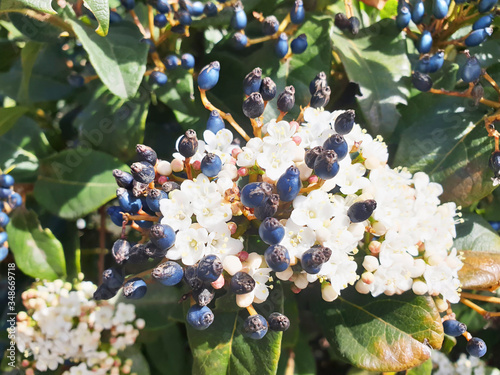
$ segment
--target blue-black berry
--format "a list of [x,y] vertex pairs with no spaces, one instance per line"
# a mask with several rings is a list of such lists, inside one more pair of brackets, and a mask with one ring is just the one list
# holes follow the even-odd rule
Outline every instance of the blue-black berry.
[[254,213],[255,217],[259,220],[263,220],[268,217],[274,216],[276,214],[279,204],[279,198],[278,194],[272,194],[264,200],[263,204],[255,208]]
[[316,175],[320,178],[327,180],[332,178],[336,176],[339,170],[339,167],[337,155],[334,150],[329,150],[323,149],[321,153],[316,157],[314,164],[314,171]]
[[167,250],[174,245],[176,236],[174,230],[169,226],[165,224],[154,224],[150,230],[150,236],[151,240],[156,246],[162,250]]
[[453,319],[454,320],[450,319],[449,320],[445,320],[443,323],[444,333],[448,335],[456,337],[460,336],[467,331],[467,327],[465,324]]
[[290,45],[293,54],[302,54],[307,48],[308,47],[307,38],[306,34],[300,34],[298,37],[293,40],[292,41]]
[[262,96],[263,100],[266,102],[272,100],[276,96],[277,90],[277,89],[276,85],[272,79],[268,77],[265,77],[262,81],[260,86],[259,91]]
[[337,160],[342,160],[347,156],[348,152],[348,147],[347,143],[342,135],[338,134],[333,134],[324,142],[323,147],[324,150],[334,150],[337,156]]
[[476,337],[472,337],[468,342],[466,348],[467,352],[472,356],[477,357],[481,357],[485,355],[487,351],[487,347],[485,343],[482,339]]
[[285,113],[290,111],[293,107],[295,103],[295,88],[292,86],[287,86],[284,91],[280,94],[279,95],[277,99],[277,106],[280,111]]
[[262,69],[258,67],[254,69],[251,72],[246,75],[243,81],[243,88],[244,94],[248,96],[252,93],[257,92],[259,92],[261,86],[262,80]]
[[355,114],[354,110],[347,110],[336,118],[334,125],[335,130],[338,134],[343,135],[350,133],[354,125],[355,118]]
[[273,331],[286,331],[290,326],[290,321],[288,317],[283,314],[277,312],[273,312],[268,318],[268,321],[269,329]]
[[204,330],[208,328],[212,324],[214,320],[214,315],[210,308],[206,306],[192,305],[188,311],[186,319],[187,323],[191,325],[194,329],[199,330]]
[[272,35],[276,33],[278,31],[279,27],[279,23],[277,19],[274,15],[273,15],[266,17],[262,23],[262,31],[264,35]]
[[142,201],[138,198],[129,192],[131,191],[124,188],[119,188],[115,191],[121,208],[126,212],[131,213],[137,213],[142,207]]
[[219,61],[214,61],[209,64],[202,69],[198,77],[198,85],[200,89],[205,90],[209,90],[213,88],[217,83],[219,79],[220,65]]
[[217,176],[220,171],[221,171],[222,167],[222,161],[218,155],[211,153],[207,153],[201,161],[201,172],[206,176],[211,178]]
[[272,194],[272,185],[266,182],[254,182],[246,185],[243,188],[240,192],[241,203],[242,202],[244,206],[251,208],[257,207],[263,204],[266,198]]
[[153,278],[157,280],[162,284],[166,286],[170,286],[177,285],[182,279],[184,275],[183,269],[178,263],[171,261],[166,262],[159,265],[153,270],[151,274]]
[[290,257],[288,251],[284,246],[278,244],[276,245],[272,245],[267,248],[264,254],[267,265],[275,272],[281,272],[286,270],[290,264]]
[[217,256],[212,254],[206,256],[201,259],[198,265],[198,278],[204,282],[210,283],[216,281],[222,273],[223,269],[221,260]]
[[304,22],[305,16],[305,10],[303,6],[303,1],[301,0],[295,0],[295,2],[290,13],[290,18],[293,24],[300,24]]
[[244,323],[244,329],[245,335],[253,339],[262,339],[268,331],[268,323],[262,315],[258,314],[256,315],[252,315],[247,318]]
[[428,74],[422,73],[418,71],[414,71],[412,74],[412,83],[414,87],[420,91],[425,92],[429,91],[432,87],[433,86],[433,82],[431,78]]
[[225,128],[224,122],[219,113],[217,110],[212,110],[207,121],[207,126],[206,124],[207,129],[215,134],[220,130]]
[[286,56],[288,52],[288,37],[286,33],[281,33],[275,45],[275,53],[280,59]]
[[123,293],[126,298],[133,299],[139,299],[145,296],[145,295],[147,291],[147,286],[144,280],[141,279],[136,277],[131,279],[124,284],[123,289]]
[[302,184],[300,180],[300,172],[296,166],[290,166],[278,180],[276,186],[277,192],[281,201],[285,202],[289,202],[295,199],[299,192],[302,187]]
[[480,64],[478,59],[474,56],[473,56],[469,58],[468,58],[461,72],[461,76],[462,80],[466,83],[468,83],[476,81],[480,78],[482,72]]
[[285,230],[282,224],[276,218],[268,217],[262,221],[259,227],[259,236],[266,244],[271,245],[275,245],[280,243],[284,237],[285,233]]
[[198,141],[196,133],[193,129],[188,129],[185,134],[180,140],[177,146],[179,153],[186,158],[190,158],[190,157],[194,156],[198,148]]
[[245,294],[250,292],[254,290],[255,286],[255,281],[248,273],[240,271],[233,275],[230,282],[230,289],[233,293],[238,294]]
[[155,177],[155,170],[153,165],[147,162],[142,161],[131,164],[131,169],[131,173],[135,180],[144,184],[148,184],[154,181]]
[[251,119],[259,118],[263,113],[265,108],[264,101],[261,94],[258,92],[253,92],[245,99],[242,106],[242,110],[245,116]]
[[328,103],[330,99],[331,90],[329,86],[326,86],[315,92],[312,97],[310,101],[310,107],[315,108],[325,107]]
[[231,19],[231,26],[236,30],[241,30],[245,28],[247,24],[247,18],[242,5],[241,1],[237,1],[233,7],[234,9],[234,13]]
[[362,222],[368,219],[372,214],[375,209],[376,209],[377,205],[376,201],[372,199],[356,202],[348,209],[347,214],[351,221],[351,222],[356,223]]

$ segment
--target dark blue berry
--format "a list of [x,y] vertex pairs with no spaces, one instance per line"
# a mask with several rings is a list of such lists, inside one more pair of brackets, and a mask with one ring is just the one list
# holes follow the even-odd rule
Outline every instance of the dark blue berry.
[[449,3],[446,2],[448,1],[442,0],[433,0],[433,6],[432,8],[434,17],[437,19],[444,19],[446,16],[448,12],[449,8]]
[[209,90],[213,88],[217,83],[219,79],[220,65],[218,61],[214,61],[204,67],[201,71],[198,77],[198,85],[200,89],[205,90]]
[[[135,257],[147,259],[148,258],[156,259],[160,259],[164,258],[167,250],[165,249],[161,249],[155,245],[151,240],[143,244],[137,244],[133,246],[131,250],[131,254]],[[150,229],[154,223],[150,221],[151,225],[146,229]]]
[[338,134],[343,135],[350,133],[354,125],[355,117],[355,111],[353,110],[347,110],[336,118],[334,125],[335,130]]
[[7,232],[3,231],[1,232],[0,233],[0,246],[3,246],[6,241],[8,240],[8,236]]
[[204,330],[208,328],[212,324],[214,320],[214,315],[210,308],[206,306],[192,305],[188,311],[186,319],[187,323],[191,325],[194,329],[199,330]]
[[255,286],[255,281],[248,273],[240,271],[233,275],[230,282],[230,289],[233,293],[238,294],[245,294],[250,292],[254,290]]
[[290,14],[290,18],[293,24],[300,24],[304,22],[305,16],[305,11],[303,5],[303,1],[301,0],[295,0],[294,6],[292,8]]
[[194,156],[198,148],[198,141],[196,133],[193,129],[188,129],[182,137],[178,143],[177,148],[180,154],[186,158],[190,158],[190,157]]
[[207,129],[215,134],[220,130],[225,128],[224,122],[219,113],[217,110],[212,110],[207,121]]
[[489,167],[493,170],[495,177],[499,177],[500,175],[500,151],[494,151],[491,155],[489,159]]
[[13,191],[9,188],[0,188],[0,199],[3,200],[8,199],[13,193]]
[[157,280],[162,284],[166,286],[170,286],[177,285],[182,279],[184,275],[183,268],[177,263],[172,261],[168,261],[161,264],[156,267],[152,272],[152,277]]
[[262,339],[266,334],[268,330],[268,323],[262,315],[258,314],[256,315],[252,315],[246,318],[244,325],[244,331],[246,336],[253,339]]
[[286,33],[281,33],[275,45],[275,54],[280,58],[281,58],[285,57],[288,52],[288,37]]
[[476,81],[480,78],[482,72],[480,64],[477,58],[473,56],[469,58],[468,58],[462,70],[461,75],[462,80],[466,83],[468,83]]
[[242,110],[245,116],[251,119],[254,119],[259,117],[263,114],[265,107],[264,101],[260,93],[261,92],[253,92],[245,99],[242,106]]
[[416,24],[420,24],[422,22],[425,12],[425,8],[422,0],[417,0],[414,5],[411,13],[411,17],[412,21]]
[[278,209],[279,203],[279,198],[278,194],[273,194],[271,195],[265,199],[263,204],[255,208],[254,213],[255,217],[259,220],[263,220],[268,217],[274,216],[276,213]]
[[362,222],[368,219],[376,208],[377,204],[375,200],[370,199],[370,200],[361,201],[355,203],[348,209],[347,214],[352,223],[357,223]]
[[313,148],[306,151],[304,159],[305,164],[309,167],[309,168],[314,169],[314,165],[317,158],[323,151],[323,149],[321,146],[317,146]]
[[131,10],[134,9],[135,5],[135,1],[133,0],[120,0],[121,5],[127,10]]
[[266,17],[262,23],[262,31],[264,35],[272,35],[276,33],[278,31],[279,27],[279,23],[276,17],[272,15],[267,17]]
[[213,17],[217,15],[218,14],[218,10],[216,5],[212,2],[207,2],[209,3],[205,3],[203,13],[208,17]]
[[77,88],[83,87],[85,83],[84,77],[82,75],[78,74],[70,74],[67,78],[67,80],[70,86]]
[[290,45],[292,53],[296,54],[300,54],[304,52],[307,48],[308,47],[307,38],[306,34],[300,34],[298,37],[293,40],[292,41]]
[[347,156],[348,152],[348,147],[347,143],[342,135],[338,134],[333,134],[325,141],[323,145],[323,149],[327,150],[331,150],[335,151],[338,161],[342,160]]
[[268,321],[269,329],[273,331],[286,331],[290,326],[290,321],[288,317],[280,313],[276,312],[274,312],[268,317]]
[[193,16],[197,17],[202,15],[204,10],[204,4],[200,1],[196,1],[192,3],[192,7],[190,11],[190,14]]
[[167,194],[174,190],[178,190],[180,189],[180,185],[174,181],[166,181],[162,186],[162,190]]
[[195,59],[193,55],[189,53],[186,53],[181,56],[181,66],[185,69],[190,69],[194,68],[195,64]]
[[15,181],[13,177],[9,174],[1,174],[0,177],[0,187],[5,188],[9,188],[14,185]]
[[361,26],[360,21],[357,17],[353,16],[354,17],[349,18],[349,31],[350,31],[352,35],[356,35],[359,33],[360,27]]
[[176,236],[174,230],[169,226],[165,224],[155,224],[151,227],[150,232],[150,239],[159,249],[163,250],[167,250],[174,245]]
[[140,228],[145,229],[147,230],[151,228],[151,227],[154,223],[155,222],[144,220],[134,220],[134,221]]
[[268,217],[262,221],[259,227],[259,236],[266,244],[271,245],[275,245],[281,242],[285,235],[285,230],[282,224],[276,218]]
[[118,23],[122,21],[122,17],[116,12],[114,11],[110,11],[110,21],[109,19],[110,24],[113,24]]
[[468,353],[472,356],[477,357],[481,357],[485,355],[487,351],[487,347],[485,343],[482,339],[476,337],[472,337],[467,343],[466,349]]
[[191,13],[192,9],[192,5],[191,1],[187,0],[178,0],[178,3],[181,9],[190,13]]
[[441,69],[444,63],[444,50],[440,50],[437,52],[430,58],[429,63],[429,68],[428,72],[431,73],[437,72],[440,68]]
[[173,70],[177,68],[181,63],[181,62],[177,56],[175,55],[167,55],[163,61],[165,66],[167,70]]
[[168,197],[166,193],[164,191],[157,189],[153,188],[155,189],[150,189],[146,198],[146,203],[150,210],[155,213],[160,211],[160,201],[163,199],[167,199]]
[[171,29],[172,32],[178,34],[184,35],[186,32],[186,27],[184,25],[178,24],[174,26]]
[[350,28],[350,24],[349,20],[346,15],[347,14],[341,13],[337,13],[334,18],[334,24],[341,30],[346,30]]
[[325,107],[328,103],[330,98],[331,90],[329,86],[326,86],[316,91],[311,98],[309,105],[313,108],[321,108]]
[[157,11],[163,14],[168,14],[171,10],[171,8],[167,0],[157,0],[154,6]]
[[294,86],[287,86],[283,92],[278,95],[277,102],[277,106],[279,111],[286,113],[290,111],[293,107],[295,103],[295,90]]
[[415,69],[416,70],[422,73],[429,73],[430,71],[430,59],[429,55],[425,55],[422,59],[419,60]]
[[10,220],[9,216],[4,212],[0,212],[0,227],[4,228],[9,222]]
[[136,152],[138,157],[140,161],[143,161],[149,163],[154,166],[155,164],[156,166],[157,158],[157,154],[151,147],[141,144],[137,144],[136,147]]
[[243,81],[243,90],[245,95],[250,95],[251,93],[258,92],[261,86],[262,80],[262,69],[257,67],[257,68],[253,69],[251,72],[246,75]]
[[500,232],[500,221],[489,221],[489,223],[493,229],[494,230],[498,232],[499,230]]
[[466,46],[471,47],[477,46],[479,45],[487,39],[493,33],[493,29],[490,27],[487,28],[474,30],[468,35],[464,42]]
[[467,326],[463,323],[460,322],[456,320],[450,320],[452,319],[448,320],[445,320],[443,323],[444,333],[448,335],[456,337],[460,336],[467,331]]
[[420,91],[425,92],[429,91],[432,88],[433,82],[431,78],[428,74],[422,73],[418,71],[414,71],[412,74],[412,83],[414,87]]
[[261,93],[262,97],[265,102],[272,100],[276,96],[277,90],[276,84],[274,82],[270,77],[265,77],[262,81],[259,90],[260,94]]
[[490,27],[495,16],[494,14],[490,14],[481,17],[473,24],[472,28],[473,30],[477,30],[486,28]]
[[136,197],[128,190],[124,188],[117,188],[116,193],[120,206],[123,211],[130,213],[137,213],[142,207],[142,203],[140,198]]
[[110,268],[106,270],[105,270],[102,275],[103,284],[104,284],[110,289],[117,290],[121,288],[124,281],[124,277],[123,273],[120,269],[114,268]]
[[131,245],[128,241],[123,239],[119,239],[113,244],[111,252],[116,263],[120,265],[127,261],[129,259],[130,255]]
[[198,276],[198,268],[197,264],[195,265],[186,267],[184,271],[184,277],[189,287],[194,290],[198,290],[202,288],[203,286],[203,282]]
[[201,259],[198,265],[198,278],[204,282],[210,283],[216,281],[222,273],[223,269],[222,263],[220,259],[215,255],[208,255]]
[[201,172],[206,176],[211,178],[217,176],[220,171],[221,171],[222,167],[222,161],[218,155],[211,153],[207,153],[204,157],[201,162]]
[[[122,207],[116,206],[112,206],[107,209],[108,216],[109,215],[112,222],[116,225],[121,227],[123,222],[123,216],[121,212],[126,211],[121,208]],[[129,225],[132,223],[128,222],[127,224]]]
[[433,41],[431,33],[428,30],[424,30],[418,42],[417,47],[418,51],[422,54],[425,53],[429,53],[431,49]]
[[186,26],[190,26],[192,23],[192,19],[190,13],[186,11],[182,10],[181,9],[178,13],[177,11],[176,17],[181,25]]
[[133,299],[139,299],[145,296],[145,295],[147,291],[147,286],[144,280],[143,280],[139,278],[132,278],[124,284],[123,289],[123,293],[126,298]]
[[112,298],[117,294],[117,290],[108,288],[105,284],[101,284],[96,290],[93,295],[93,299],[97,301],[102,300],[108,300]]
[[478,11],[481,13],[489,12],[497,3],[498,0],[480,0],[477,6]]
[[246,35],[240,32],[236,32],[231,39],[231,43],[234,49],[239,50],[241,50],[245,48],[248,42],[248,39]]
[[288,251],[284,246],[278,244],[270,246],[266,250],[264,254],[267,265],[275,272],[281,272],[286,270],[290,264],[290,257]]
[[241,30],[245,28],[247,24],[247,17],[243,9],[243,4],[239,1],[233,6],[234,8],[234,13],[231,19],[231,26],[236,30]]
[[314,93],[324,87],[328,87],[327,81],[327,77],[325,73],[326,72],[321,72],[316,75],[316,77],[310,82],[309,87],[309,91],[311,95],[314,95]]
[[155,84],[159,86],[162,86],[166,84],[168,79],[166,74],[162,72],[158,71],[153,71],[150,76],[149,80],[151,84]]
[[332,178],[336,176],[339,170],[339,167],[337,155],[334,150],[323,150],[316,158],[314,164],[314,171],[316,175],[320,178],[327,180]]
[[316,245],[304,252],[301,258],[301,265],[304,271],[310,274],[316,274],[320,272],[322,265],[330,259],[332,253],[330,249],[326,247],[320,245]]
[[135,180],[139,182],[144,184],[148,184],[154,181],[155,177],[155,170],[153,165],[147,162],[143,161],[139,161],[132,164],[130,168],[131,168],[131,173]]
[[215,289],[210,285],[203,285],[202,288],[195,290],[192,291],[192,296],[198,306],[206,306],[214,299],[215,295]]
[[0,249],[0,262],[1,262],[7,257],[8,253],[8,247],[4,246],[1,246]]
[[154,15],[154,25],[159,28],[162,28],[166,26],[168,22],[168,21],[165,15],[161,13]]
[[276,184],[277,192],[279,196],[281,201],[285,202],[289,202],[295,199],[299,192],[302,187],[302,184],[300,180],[300,172],[297,167],[292,165],[288,168],[278,180]]
[[19,193],[15,192],[13,192],[8,198],[8,203],[12,209],[14,209],[21,206],[23,201],[22,202],[22,197]]
[[396,23],[397,27],[401,30],[407,27],[410,22],[412,17],[411,14],[410,10],[408,7],[404,6],[399,10],[397,15],[396,18]]
[[243,205],[250,208],[254,208],[259,206],[263,204],[266,198],[272,194],[272,185],[268,183],[264,182],[255,182],[245,185],[240,192],[241,201]]
[[148,44],[149,48],[148,54],[149,52],[150,54],[156,51],[156,47],[154,43],[151,39],[147,38],[144,38],[140,41],[143,43],[144,43]]

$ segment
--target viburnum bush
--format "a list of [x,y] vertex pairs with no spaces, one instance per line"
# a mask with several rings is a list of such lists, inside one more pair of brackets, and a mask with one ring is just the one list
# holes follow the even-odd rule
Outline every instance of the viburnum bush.
[[0,336],[1,372],[8,374],[223,374],[362,373],[454,374],[498,372],[500,280],[500,197],[495,189],[500,180],[500,134],[495,127],[500,120],[500,50],[496,1],[337,1],[284,0],[274,1],[105,0],[65,1],[0,0],[0,244],[2,332]]

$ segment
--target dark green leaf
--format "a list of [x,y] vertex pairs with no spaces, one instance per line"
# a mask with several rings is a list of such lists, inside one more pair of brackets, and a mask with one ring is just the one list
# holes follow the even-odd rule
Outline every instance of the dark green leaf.
[[[307,341],[305,332],[298,336],[298,337],[297,345],[292,349],[282,349],[281,355],[280,357],[277,375],[287,375],[292,374],[291,370],[293,369],[293,375],[312,375],[316,374],[316,364],[312,349]],[[290,359],[291,355],[294,358]]]
[[[187,325],[188,337],[194,360],[192,373],[197,375],[254,374],[276,374],[281,349],[282,332],[269,332],[260,340],[254,340],[243,335],[243,324],[248,314],[245,310],[240,309],[235,305],[234,294],[217,299],[218,304],[214,310],[215,320],[207,330],[198,331]],[[282,289],[276,285],[265,303],[254,306],[258,312],[266,317],[273,311],[282,311]],[[226,301],[225,305],[221,304],[223,298],[229,299],[233,302]]]
[[51,7],[52,0],[2,0],[0,7],[0,10],[17,9],[30,8],[44,12],[54,14],[57,12]]
[[105,36],[108,34],[110,14],[108,0],[84,0],[84,5],[88,7],[96,18],[99,23],[99,27],[95,32],[101,36]]
[[500,253],[500,236],[494,231],[492,229],[488,222],[479,215],[476,214],[464,213],[462,217],[465,221],[456,226],[457,236],[454,242],[454,247],[458,250],[468,250],[482,252],[491,252]]
[[360,85],[362,96],[357,98],[367,124],[373,133],[388,136],[393,132],[401,116],[396,108],[397,104],[406,104],[409,93],[407,82],[403,77],[409,77],[411,73],[411,65],[406,53],[405,43],[393,20],[385,19],[366,29],[362,29],[356,37],[348,36],[336,28],[332,29],[331,36],[335,49],[339,54],[349,79]]
[[433,366],[431,358],[426,361],[418,366],[408,370],[405,375],[431,375]]
[[29,93],[30,81],[33,67],[35,63],[42,46],[40,43],[28,42],[22,50],[21,55],[22,70],[23,72],[21,80],[21,83],[17,97],[20,103],[27,103],[29,100]]
[[38,202],[49,211],[63,218],[70,219],[76,219],[93,211],[113,198],[116,190],[116,183],[112,175],[112,170],[116,168],[126,170],[127,167],[114,158],[107,154],[86,148],[78,148],[63,151],[48,158],[41,160],[38,179],[35,184],[34,194]]
[[142,375],[150,375],[150,370],[149,365],[146,359],[142,353],[138,345],[128,346],[125,350],[119,352],[119,355],[123,360],[130,359],[132,360],[131,373],[134,373]]
[[430,347],[440,348],[443,340],[443,330],[439,313],[431,297],[416,296],[410,293],[388,297],[383,295],[375,298],[368,295],[362,295],[355,293],[349,293],[349,300],[342,297],[331,303],[321,301],[316,304],[317,320],[335,353],[354,366],[373,371],[401,371],[419,365],[430,358],[431,352]]
[[17,208],[11,216],[11,220],[7,227],[7,231],[9,238],[9,246],[16,260],[16,264],[22,272],[34,278],[52,280],[66,276],[66,267],[62,245],[48,229],[42,229],[38,220],[36,213],[22,208]]
[[96,90],[91,101],[79,114],[75,120],[74,125],[79,130],[79,138],[81,143],[98,150],[104,151],[123,160],[127,160],[135,156],[135,145],[143,142],[145,123],[148,111],[149,101],[149,95],[145,94],[132,100],[128,100],[120,98],[110,93],[105,87],[101,87],[100,89]]
[[[431,179],[442,184],[444,192],[441,197],[441,201],[453,201],[462,206],[468,206],[492,192],[494,188],[491,179],[493,174],[488,167],[488,161],[493,148],[493,139],[489,139],[485,130],[482,118],[483,114],[473,106],[472,100],[423,93],[409,100],[408,108],[402,111],[403,117],[401,121],[408,128],[403,132],[395,158],[394,164],[408,167],[411,172],[423,171],[430,175]],[[427,109],[423,113],[422,108]]]
[[140,42],[143,37],[135,24],[124,21],[114,26],[105,38],[98,35],[89,27],[79,21],[69,20],[77,37],[81,40],[83,46],[89,55],[89,59],[103,83],[107,86],[110,91],[116,95],[123,98],[133,97],[136,93],[142,80],[146,67],[146,61],[148,50],[148,46],[144,43]]
[[0,108],[0,136],[8,132],[21,116],[25,114],[28,110],[28,108],[20,106],[8,108]]
[[36,178],[37,170],[39,166],[39,159],[49,156],[53,151],[45,135],[37,124],[31,119],[27,117],[21,117],[9,131],[0,138],[0,168],[4,170],[7,169],[12,169],[11,173],[17,182],[33,182]]
[[48,22],[43,22],[28,16],[21,13],[13,13],[9,13],[9,18],[12,23],[19,32],[30,40],[32,41],[44,43],[44,42],[51,43],[56,43],[60,42],[59,34],[61,34],[61,28],[55,26]]

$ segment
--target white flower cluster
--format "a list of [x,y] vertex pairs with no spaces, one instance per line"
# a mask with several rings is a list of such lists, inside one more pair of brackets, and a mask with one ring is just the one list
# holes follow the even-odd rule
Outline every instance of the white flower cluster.
[[[260,173],[263,181],[275,184],[290,166],[297,166],[305,189],[293,200],[289,217],[281,220],[285,228],[285,236],[281,243],[287,249],[290,256],[290,268],[275,274],[279,279],[292,281],[298,290],[319,279],[322,284],[322,293],[325,300],[332,301],[349,285],[355,285],[359,293],[370,293],[374,296],[399,294],[412,289],[415,294],[441,295],[443,299],[455,303],[459,300],[459,282],[457,274],[462,265],[456,250],[452,249],[456,220],[456,206],[452,203],[440,204],[441,185],[430,182],[425,172],[412,175],[403,169],[392,169],[387,165],[388,151],[381,139],[372,137],[355,124],[351,132],[343,136],[351,154],[338,162],[341,171],[333,178],[322,182],[304,162],[306,150],[321,145],[335,132],[333,124],[342,111],[331,112],[310,108],[305,110],[303,123],[272,120],[262,127],[263,138],[254,137],[241,147],[234,143],[232,133],[225,128],[216,134],[206,131],[196,154],[190,160],[196,170],[205,152],[216,153],[223,162],[222,170],[216,178],[210,179],[200,173],[192,180],[183,180],[179,190],[171,191],[169,198],[161,201],[162,222],[178,230],[176,244],[167,253],[168,258],[181,261],[186,265],[193,265],[207,254],[216,254],[222,259],[225,270],[232,275],[241,269],[260,276],[258,286],[251,296],[239,298],[238,305],[243,306],[253,302],[263,302],[268,294],[266,283],[270,270],[261,256],[250,252],[248,260],[241,262],[237,255],[243,250],[243,241],[231,237],[237,230],[231,218],[244,214],[251,220],[251,212],[239,202],[236,184],[242,175]],[[304,252],[314,245],[321,245],[332,250],[332,255],[317,274],[309,274],[296,267]],[[347,213],[354,203],[368,199],[376,201],[377,206],[370,219],[360,223],[352,223]],[[165,175],[182,170],[183,157],[175,153],[172,163],[161,161]],[[366,256],[359,256],[365,271],[360,272],[354,256],[361,251]]]
[[462,353],[456,362],[451,362],[447,355],[437,350],[432,350],[432,357],[431,357],[434,369],[432,373],[434,375],[483,375],[487,373],[491,375],[500,375],[500,370],[491,368],[491,370],[486,368],[485,362],[476,357],[465,355],[467,354]]
[[[131,362],[121,363],[116,353],[135,343],[140,329],[144,328],[145,323],[143,319],[136,319],[134,305],[122,303],[115,305],[110,301],[97,303],[91,299],[96,287],[92,282],[78,282],[74,286],[59,279],[52,282],[42,282],[22,293],[23,303],[27,311],[20,311],[17,316],[17,346],[27,359],[23,361],[23,367],[27,368],[27,373],[34,369],[44,372],[49,369],[54,371],[68,360],[73,366],[64,375],[82,374],[86,375],[111,374],[116,375],[130,373]],[[105,331],[107,339],[103,342]]]

